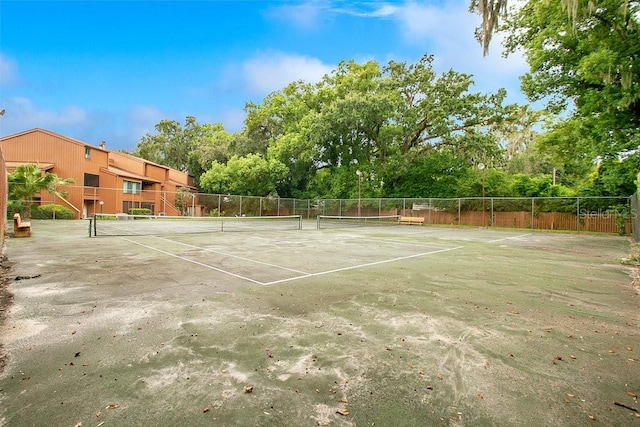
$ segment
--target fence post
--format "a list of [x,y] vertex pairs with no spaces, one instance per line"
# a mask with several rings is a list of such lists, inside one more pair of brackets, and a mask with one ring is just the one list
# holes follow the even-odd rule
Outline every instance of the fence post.
[[490,221],[490,225],[492,226],[496,225],[494,223],[494,199],[493,196],[490,200],[491,203]]
[[242,216],[242,204],[243,198],[244,197],[240,196],[239,207],[239,214],[238,214],[241,218]]
[[458,198],[458,225],[461,225],[461,198]]
[[535,199],[533,196],[531,199],[531,224],[530,226],[533,231],[534,228],[534,213],[535,203]]
[[577,201],[576,220],[576,231],[579,232],[580,230],[580,197],[577,197]]

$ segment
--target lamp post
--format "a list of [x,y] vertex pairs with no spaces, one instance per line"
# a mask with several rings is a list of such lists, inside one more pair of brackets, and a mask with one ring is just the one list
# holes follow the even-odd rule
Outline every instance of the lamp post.
[[361,185],[362,173],[359,169],[355,172],[358,177],[358,197],[357,216],[360,217],[361,215]]
[[196,194],[194,193],[192,193],[192,206],[191,215],[194,216],[195,216],[195,202]]
[[103,213],[103,209],[104,201],[102,200],[101,199],[99,203],[100,205],[100,211],[101,215]]
[[482,162],[478,164],[478,169],[481,170],[482,174],[482,226],[486,228],[485,213],[485,166]]

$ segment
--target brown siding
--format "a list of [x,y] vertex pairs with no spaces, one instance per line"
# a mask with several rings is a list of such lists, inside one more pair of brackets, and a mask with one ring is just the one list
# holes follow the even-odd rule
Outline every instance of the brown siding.
[[138,175],[144,175],[145,171],[144,165],[144,161],[135,157],[127,155],[123,153],[115,152],[109,152],[109,165],[131,172]]
[[[188,185],[193,182],[193,178],[179,171],[172,173],[170,168],[154,164],[133,156],[118,152],[104,150],[64,136],[40,129],[34,129],[0,139],[0,145],[7,161],[22,163],[49,163],[55,166],[47,171],[57,174],[61,178],[73,178],[76,184],[58,188],[68,193],[67,199],[74,208],[77,218],[99,212],[110,213],[123,212],[123,201],[138,203],[154,203],[156,212],[160,212],[164,205],[162,191],[175,192],[176,184],[168,182],[170,175],[181,185]],[[146,182],[140,194],[123,194],[122,189],[124,179],[145,183],[146,177],[150,182]],[[84,173],[99,175],[99,187],[84,187]],[[44,192],[40,199],[45,203],[54,202],[69,207],[69,205]],[[108,169],[110,165],[140,178],[125,178]],[[85,149],[89,150],[89,158],[85,157]],[[173,196],[168,194],[167,199],[172,200]],[[159,180],[158,184],[151,183]]]
[[148,163],[146,166],[145,176],[146,176],[156,181],[163,182],[166,178],[167,172],[167,168],[157,165]]

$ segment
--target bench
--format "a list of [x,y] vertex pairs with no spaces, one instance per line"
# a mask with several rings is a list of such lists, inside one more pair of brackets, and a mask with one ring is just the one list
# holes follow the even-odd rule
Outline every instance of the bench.
[[31,231],[31,226],[30,222],[23,222],[19,213],[15,213],[13,218],[14,226],[14,237],[30,237]]
[[417,217],[401,216],[399,220],[400,224],[404,224],[413,225],[411,224],[423,225],[424,223],[425,218],[423,217]]

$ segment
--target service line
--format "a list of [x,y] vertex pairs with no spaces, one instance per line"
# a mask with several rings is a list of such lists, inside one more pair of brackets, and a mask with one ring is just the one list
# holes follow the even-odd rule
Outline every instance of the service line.
[[385,260],[362,264],[315,273],[310,273],[306,275],[263,283],[261,284],[266,286],[300,279],[310,277],[318,276],[367,267],[372,266],[393,262],[439,253],[461,249],[464,247],[462,246],[443,249],[400,257]]

